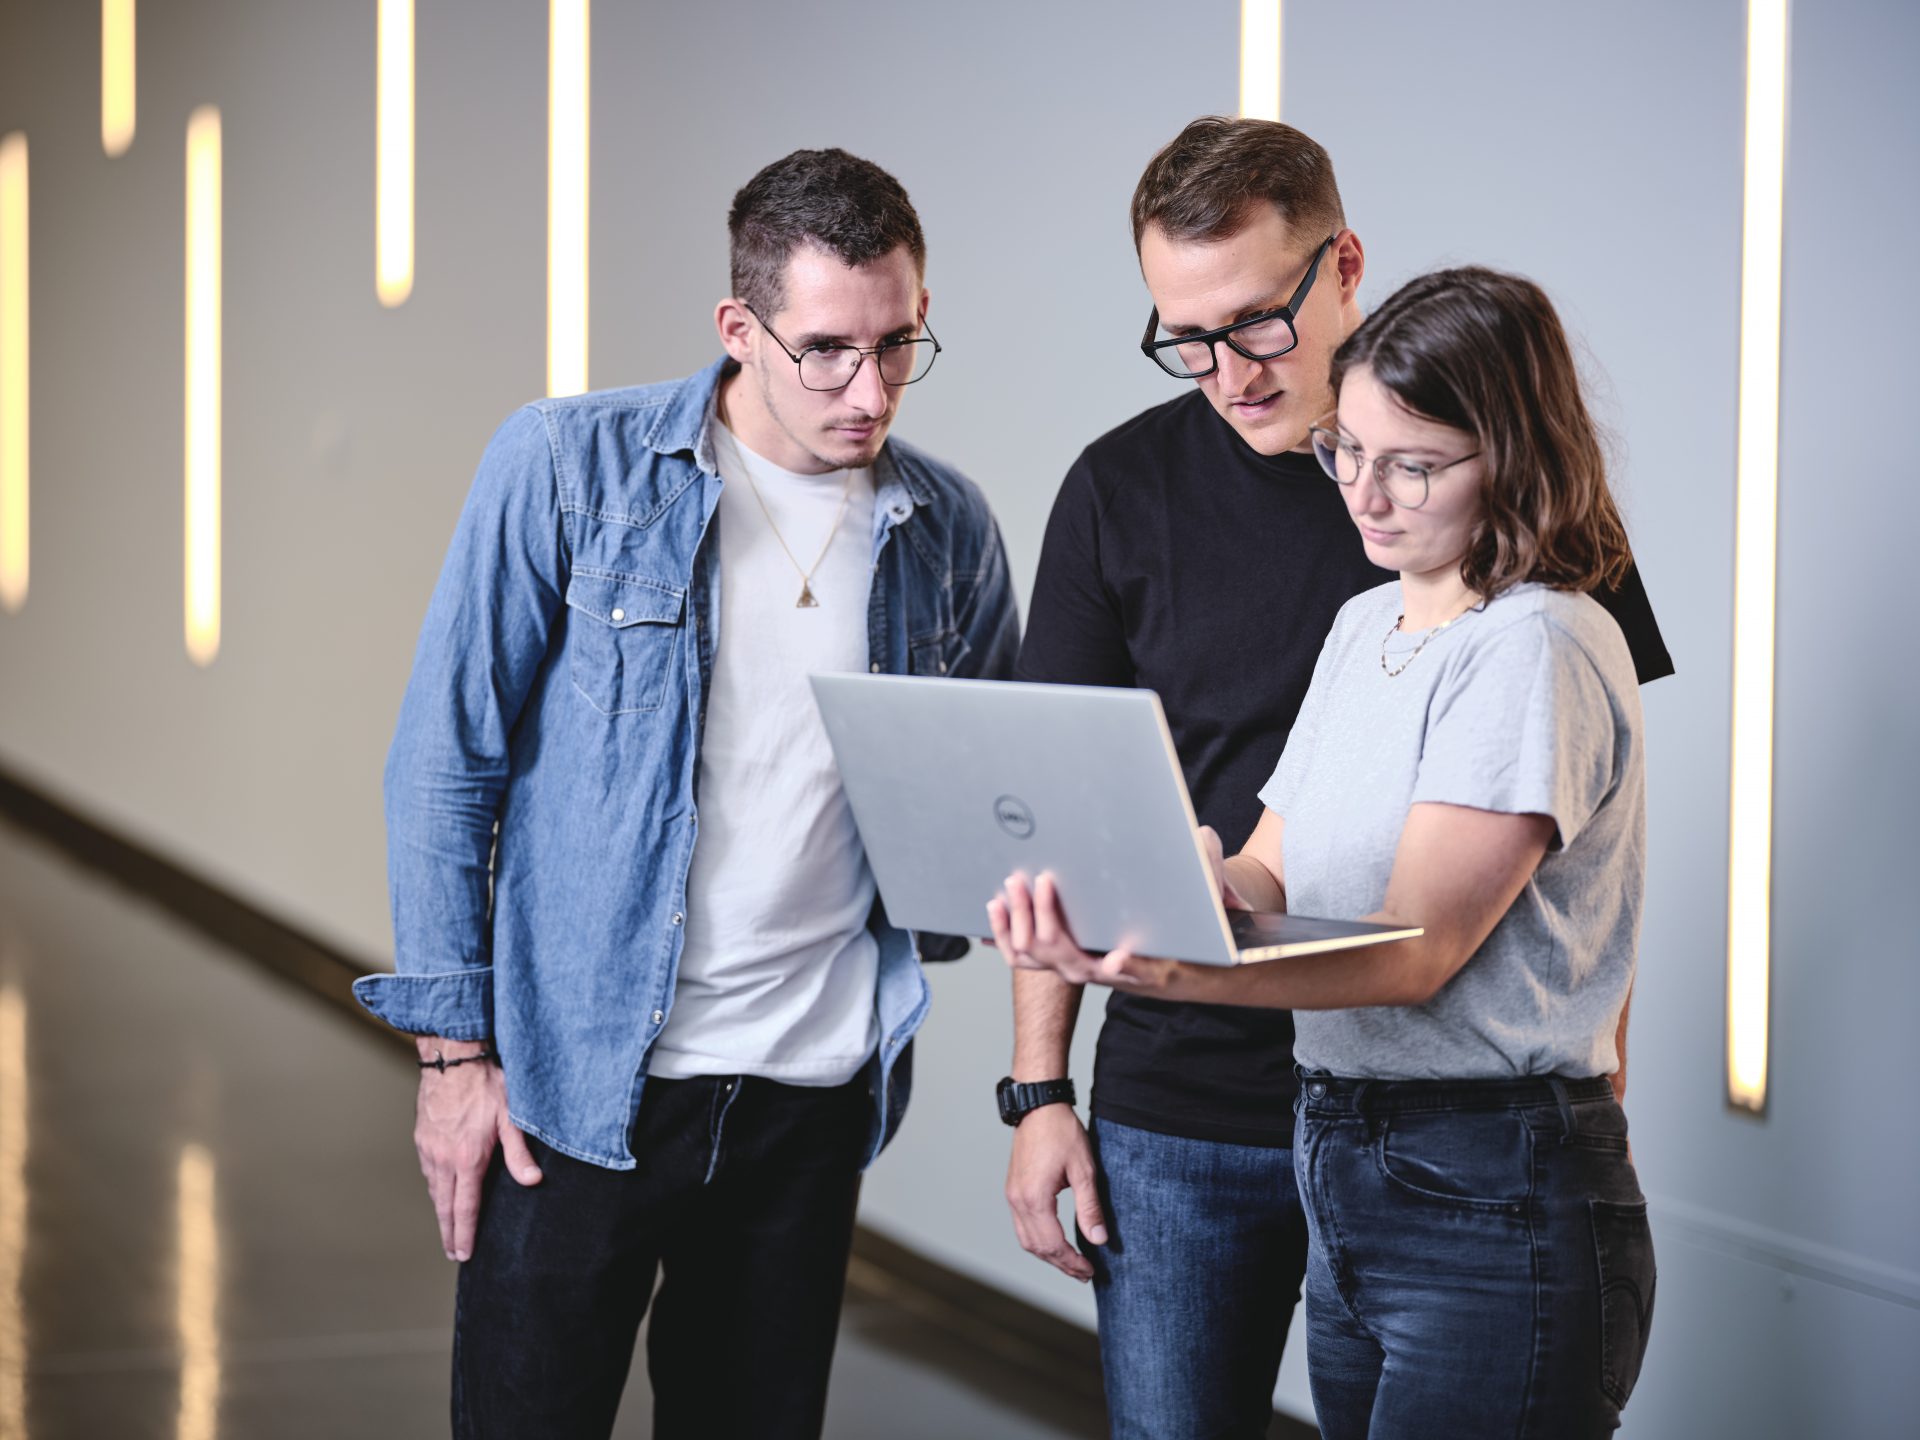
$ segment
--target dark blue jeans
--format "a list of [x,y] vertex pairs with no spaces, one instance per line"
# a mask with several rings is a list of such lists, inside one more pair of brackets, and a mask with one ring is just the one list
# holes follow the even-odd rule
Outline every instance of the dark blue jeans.
[[1306,1281],[1308,1364],[1317,1415],[1325,1440],[1386,1440],[1390,1437],[1573,1440],[1612,1433],[1639,1373],[1653,1307],[1655,1270],[1646,1209],[1628,1153],[1626,1120],[1605,1078],[1458,1082],[1363,1082],[1304,1075],[1294,1154],[1313,1242]]
[[1175,1137],[1096,1119],[1094,1137],[1109,1238],[1106,1246],[1081,1245],[1093,1266],[1105,1387],[1114,1440],[1261,1440],[1271,1422],[1273,1389],[1306,1262],[1307,1234],[1296,1191],[1290,1150]]
[[474,1254],[461,1268],[456,1303],[452,1405],[455,1436],[603,1440],[612,1429],[642,1319],[653,1302],[648,1348],[656,1440],[811,1440],[821,1429],[872,1104],[864,1077],[837,1088],[793,1087],[755,1076],[648,1081],[634,1129],[635,1170],[613,1171],[571,1158],[529,1137],[544,1180],[524,1188],[504,1174],[497,1154],[487,1180]]

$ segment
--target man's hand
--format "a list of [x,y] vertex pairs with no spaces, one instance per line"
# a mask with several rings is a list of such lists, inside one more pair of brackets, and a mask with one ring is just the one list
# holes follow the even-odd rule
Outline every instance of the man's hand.
[[1061,1190],[1071,1187],[1080,1231],[1094,1244],[1106,1244],[1107,1234],[1097,1193],[1093,1152],[1086,1132],[1071,1104],[1057,1103],[1043,1106],[1027,1114],[1015,1129],[1006,1193],[1018,1240],[1024,1249],[1075,1279],[1088,1282],[1094,1273],[1091,1264],[1068,1240],[1057,1216],[1057,1198]]
[[[498,1066],[487,1060],[437,1070],[422,1069],[416,1109],[415,1145],[435,1209],[447,1258],[463,1262],[472,1256],[483,1183],[495,1144],[501,1144],[508,1173],[521,1185],[539,1184],[542,1176],[521,1131],[509,1120],[504,1077]],[[450,1061],[480,1052],[476,1043],[418,1037],[418,1051],[424,1061],[439,1055]]]

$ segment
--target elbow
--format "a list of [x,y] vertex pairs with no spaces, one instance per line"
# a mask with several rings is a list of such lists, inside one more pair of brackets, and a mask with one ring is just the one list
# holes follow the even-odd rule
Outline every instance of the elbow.
[[1464,964],[1468,955],[1453,953],[1457,947],[1440,944],[1430,944],[1427,937],[1409,943],[1409,948],[1418,948],[1402,971],[1402,996],[1395,1003],[1407,1006],[1423,1006],[1434,1000]]

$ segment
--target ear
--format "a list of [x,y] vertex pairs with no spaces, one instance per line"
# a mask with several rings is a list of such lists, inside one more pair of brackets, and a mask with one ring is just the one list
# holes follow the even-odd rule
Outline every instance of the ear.
[[737,298],[729,297],[717,303],[714,318],[719,338],[728,355],[737,363],[746,364],[753,356],[755,322],[751,313]]
[[1355,302],[1365,268],[1364,251],[1360,239],[1354,231],[1347,229],[1337,235],[1333,249],[1333,258],[1339,282],[1339,296],[1343,307]]
[[920,293],[918,308],[919,321],[924,325],[930,306],[930,291],[923,287]]

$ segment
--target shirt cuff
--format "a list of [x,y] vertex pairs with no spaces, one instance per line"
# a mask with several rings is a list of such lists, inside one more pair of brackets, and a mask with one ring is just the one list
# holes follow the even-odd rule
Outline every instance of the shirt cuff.
[[493,1033],[492,966],[429,974],[374,974],[355,980],[352,992],[365,1009],[399,1031],[416,1035],[433,1035],[449,1039],[478,1041],[490,1039]]

